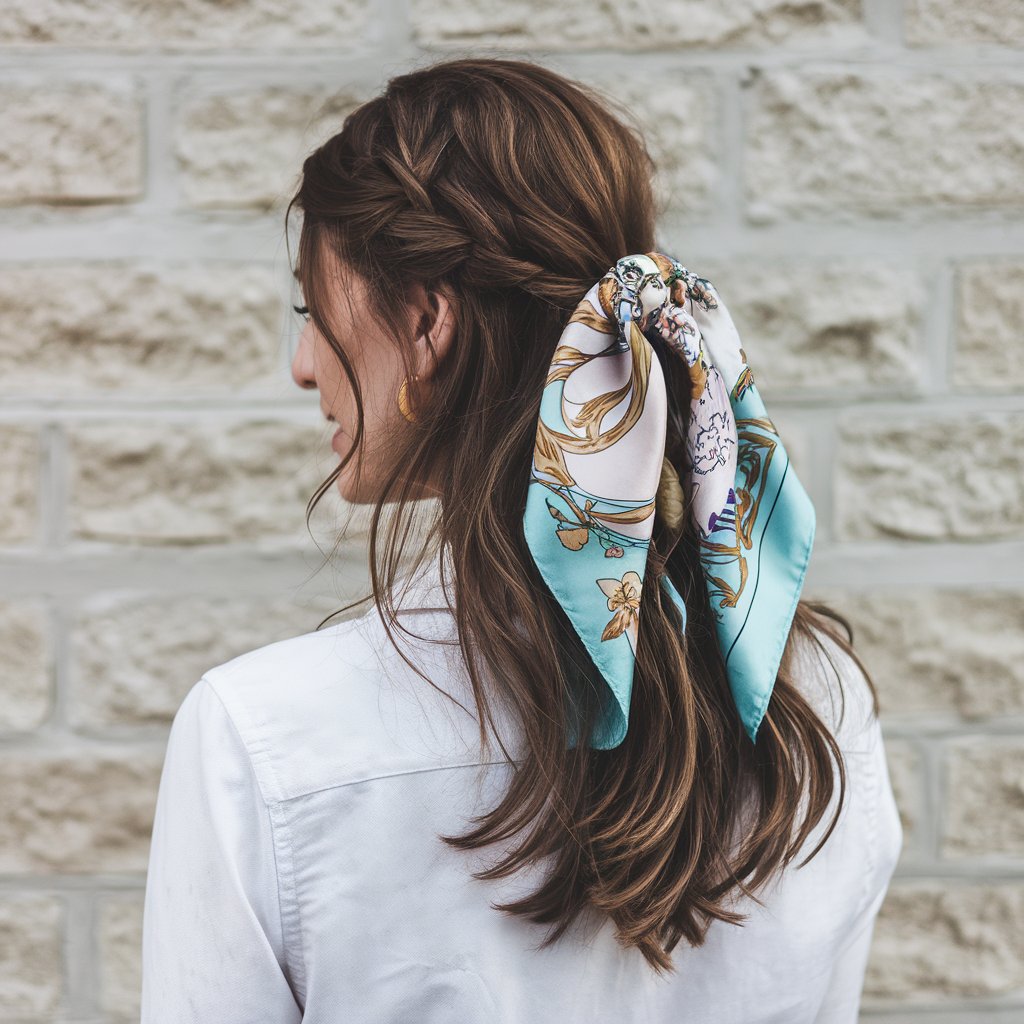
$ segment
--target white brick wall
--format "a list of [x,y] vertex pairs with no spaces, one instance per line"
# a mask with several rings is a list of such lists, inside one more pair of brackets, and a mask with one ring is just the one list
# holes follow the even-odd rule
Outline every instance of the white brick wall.
[[312,627],[366,584],[360,522],[334,567],[312,576],[345,509],[328,500],[306,534],[304,504],[332,463],[315,396],[298,392],[287,373],[295,332],[281,217],[305,153],[391,74],[438,56],[506,52],[547,62],[630,103],[661,163],[662,246],[715,281],[735,314],[761,388],[819,511],[819,533],[806,590],[848,613],[880,689],[892,776],[904,819],[906,848],[875,933],[862,1019],[876,1022],[1024,1020],[1024,250],[1024,8],[1018,0],[674,0],[640,7],[583,2],[265,0],[235,5],[8,0],[0,19],[0,650],[0,1021],[127,1021],[137,1016],[140,905],[155,791],[170,717],[204,668],[250,648]]

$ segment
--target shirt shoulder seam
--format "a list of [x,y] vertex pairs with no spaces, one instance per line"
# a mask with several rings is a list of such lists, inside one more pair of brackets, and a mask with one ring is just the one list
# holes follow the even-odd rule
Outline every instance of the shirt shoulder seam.
[[518,761],[510,761],[506,759],[491,761],[480,761],[464,762],[441,765],[436,765],[371,775],[350,779],[283,797],[274,802],[282,804],[291,802],[324,792],[328,792],[357,784],[385,780],[409,775],[424,774],[431,772],[483,766],[522,763]]
[[[292,841],[288,821],[281,808],[282,800],[269,800],[256,768],[254,753],[239,727],[234,715],[212,681],[205,673],[201,679],[215,696],[223,710],[245,753],[268,818],[274,862],[274,880],[286,962],[291,983],[297,990],[296,994],[303,1002],[305,998],[305,961],[304,940],[299,903],[294,881]],[[270,759],[262,750],[262,761],[278,785]],[[297,959],[291,952],[298,949]],[[282,875],[288,876],[283,883]]]

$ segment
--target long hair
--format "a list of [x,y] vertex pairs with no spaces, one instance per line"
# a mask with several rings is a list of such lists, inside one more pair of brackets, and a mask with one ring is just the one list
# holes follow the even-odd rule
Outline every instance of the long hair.
[[[307,157],[289,208],[303,211],[296,272],[312,320],[337,355],[356,397],[358,424],[351,450],[311,499],[306,517],[362,443],[363,409],[358,380],[329,322],[328,250],[366,282],[369,306],[403,354],[411,349],[401,304],[411,281],[452,295],[456,324],[453,344],[425,397],[410,380],[409,397],[418,417],[368,522],[371,584],[393,643],[391,592],[416,515],[416,480],[436,481],[437,515],[431,533],[452,552],[455,620],[479,715],[482,745],[494,698],[513,708],[526,744],[501,801],[468,832],[442,840],[468,851],[523,833],[523,840],[478,879],[502,878],[535,861],[550,862],[548,878],[529,896],[494,908],[554,926],[542,945],[555,942],[586,908],[612,917],[621,945],[638,949],[657,973],[675,969],[670,954],[681,938],[700,946],[713,919],[739,924],[746,916],[725,906],[739,892],[751,897],[797,854],[831,802],[838,763],[840,797],[834,818],[805,863],[820,851],[838,821],[847,785],[839,743],[795,681],[797,644],[814,643],[832,661],[814,630],[824,631],[861,666],[847,619],[819,602],[800,600],[757,745],[750,744],[732,702],[693,531],[678,533],[656,517],[649,558],[666,571],[687,605],[685,636],[678,613],[655,586],[643,591],[628,734],[615,750],[592,750],[587,743],[601,684],[596,669],[531,561],[522,525],[542,391],[555,343],[582,294],[623,255],[655,250],[654,162],[631,115],[611,98],[528,61],[484,58],[442,61],[390,79],[384,92],[350,112],[341,129]],[[683,365],[661,355],[669,399],[667,456],[678,471],[683,465],[690,387]],[[567,746],[568,710],[582,695],[585,727],[575,748]]]

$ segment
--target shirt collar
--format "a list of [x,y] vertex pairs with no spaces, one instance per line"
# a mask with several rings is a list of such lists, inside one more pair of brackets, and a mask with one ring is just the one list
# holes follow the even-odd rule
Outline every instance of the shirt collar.
[[439,610],[451,613],[455,605],[454,587],[455,569],[450,549],[447,545],[441,546],[434,542],[419,561],[405,573],[396,579],[393,594],[393,600],[396,610],[408,611],[423,610]]

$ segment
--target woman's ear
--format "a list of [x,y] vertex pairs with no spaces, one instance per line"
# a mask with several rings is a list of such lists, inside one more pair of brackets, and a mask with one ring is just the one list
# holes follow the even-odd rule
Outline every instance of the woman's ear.
[[455,326],[455,308],[447,294],[440,290],[427,291],[422,285],[416,285],[413,302],[415,329],[414,347],[417,379],[429,380],[447,357],[453,341]]

